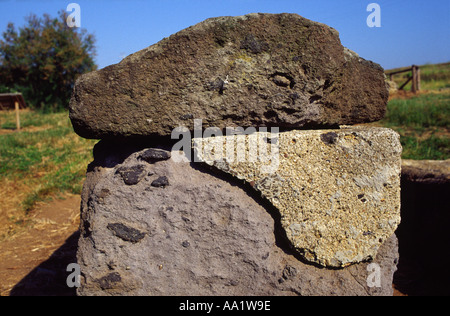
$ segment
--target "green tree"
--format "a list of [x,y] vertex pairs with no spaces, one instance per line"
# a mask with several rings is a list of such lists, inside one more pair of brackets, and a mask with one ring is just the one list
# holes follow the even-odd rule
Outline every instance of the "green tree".
[[76,78],[82,74],[97,69],[94,61],[95,51],[95,39],[93,35],[87,33],[85,29],[69,28],[66,24],[67,12],[61,11],[58,18],[51,18],[47,13],[42,17],[32,15],[26,18],[26,25],[17,31],[13,24],[9,23],[0,43],[0,87],[22,92],[28,103],[35,107],[46,110],[67,107]]

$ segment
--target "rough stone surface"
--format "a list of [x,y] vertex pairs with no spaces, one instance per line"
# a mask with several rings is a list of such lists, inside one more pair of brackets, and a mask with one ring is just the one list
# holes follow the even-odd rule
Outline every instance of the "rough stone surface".
[[392,94],[397,92],[399,87],[398,86],[396,82],[394,81],[386,80],[386,83],[388,87],[389,93]]
[[[173,159],[154,162],[146,167],[150,173],[136,185],[127,186],[116,169],[139,164],[143,148],[130,148],[117,144],[108,145],[102,141],[95,149],[95,160],[90,166],[82,195],[81,232],[77,257],[82,273],[81,286],[78,290],[78,295],[392,295],[392,278],[398,257],[396,237],[386,238],[373,262],[380,266],[380,287],[368,287],[367,280],[372,272],[365,262],[342,269],[327,269],[304,263],[289,246],[276,209],[243,183],[226,174],[214,175],[203,164],[187,163],[175,163]],[[149,183],[161,176],[166,176],[171,184],[163,188],[152,187]]]
[[450,160],[440,160],[442,161],[434,160],[402,160],[402,176],[405,181],[421,183],[428,184],[450,184]]
[[[325,266],[334,267],[341,267],[373,258],[384,241],[394,233],[400,222],[400,198],[401,146],[398,134],[387,128],[346,128],[338,130],[289,131],[277,134],[273,133],[255,133],[244,136],[227,136],[193,140],[199,159],[249,183],[275,206],[281,212],[281,222],[289,240],[306,260]],[[246,159],[239,159],[243,154],[234,149],[245,144]],[[270,145],[262,140],[272,138]],[[274,138],[278,138],[277,145],[273,145]],[[256,152],[256,144],[261,144]]]
[[127,57],[121,63],[81,76],[76,82],[70,104],[70,116],[75,130],[80,136],[100,139],[133,136],[170,136],[173,129],[179,126],[185,126],[193,130],[193,119],[202,119],[204,127],[251,126],[276,126],[289,128],[334,126],[374,121],[381,119],[385,113],[388,95],[383,69],[378,65],[360,58],[357,54],[343,47],[337,31],[323,24],[311,21],[294,14],[251,14],[245,16],[212,18],[181,31],[145,49]]

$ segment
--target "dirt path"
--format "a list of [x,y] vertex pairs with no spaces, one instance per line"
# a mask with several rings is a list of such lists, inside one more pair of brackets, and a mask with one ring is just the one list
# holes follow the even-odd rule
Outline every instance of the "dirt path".
[[47,204],[40,204],[29,216],[31,224],[30,228],[22,230],[0,243],[0,296],[15,295],[74,295],[74,290],[67,287],[65,282],[68,274],[65,269],[69,263],[75,262],[76,246],[78,236],[80,196],[68,195],[64,199],[51,202]]

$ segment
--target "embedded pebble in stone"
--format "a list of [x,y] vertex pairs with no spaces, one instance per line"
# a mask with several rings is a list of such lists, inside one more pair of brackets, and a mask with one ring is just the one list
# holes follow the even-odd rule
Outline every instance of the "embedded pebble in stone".
[[330,145],[336,143],[336,140],[338,136],[337,134],[333,132],[329,132],[321,135],[321,140],[326,144]]
[[151,185],[151,186],[156,187],[165,187],[169,185],[169,182],[167,177],[166,176],[162,176],[152,182]]
[[139,159],[141,159],[150,163],[154,163],[157,161],[170,159],[171,155],[169,151],[167,151],[160,149],[152,148],[145,151],[141,154],[139,155]]
[[128,167],[121,167],[117,169],[116,173],[120,174],[125,184],[130,185],[135,185],[139,183],[145,176],[146,174],[146,170],[144,165],[134,165],[136,166]]
[[114,235],[120,238],[125,241],[131,242],[132,243],[136,243],[143,239],[144,238],[146,234],[134,228],[129,227],[121,223],[111,223],[107,225],[107,228],[112,231]]
[[114,288],[116,285],[116,284],[121,282],[123,280],[122,279],[119,273],[115,272],[113,272],[97,280],[96,280],[99,285],[101,289],[105,290],[109,290]]

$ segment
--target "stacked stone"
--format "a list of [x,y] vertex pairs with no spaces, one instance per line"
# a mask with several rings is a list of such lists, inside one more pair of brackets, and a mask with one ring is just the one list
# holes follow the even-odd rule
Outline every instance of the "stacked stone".
[[[83,295],[392,295],[392,279],[398,255],[394,232],[400,221],[400,189],[401,147],[397,133],[385,128],[347,126],[379,120],[384,116],[388,95],[383,69],[378,65],[363,59],[341,45],[337,31],[325,25],[307,20],[295,14],[251,14],[246,16],[213,18],[181,31],[150,47],[125,58],[121,63],[84,75],[76,82],[70,106],[70,115],[75,131],[83,137],[103,140],[94,149],[94,161],[89,168],[82,198],[78,259],[82,272],[82,284],[77,293]],[[240,139],[247,159],[237,159],[229,153],[237,148],[236,139]],[[266,156],[261,156],[263,146],[258,147],[252,160],[252,145],[262,143],[271,147]],[[184,152],[180,152],[180,143],[172,137],[183,136]],[[223,136],[230,128],[244,135]]]

